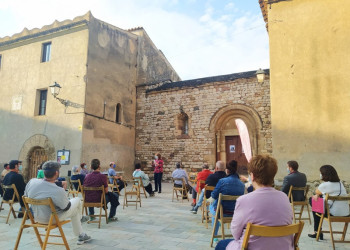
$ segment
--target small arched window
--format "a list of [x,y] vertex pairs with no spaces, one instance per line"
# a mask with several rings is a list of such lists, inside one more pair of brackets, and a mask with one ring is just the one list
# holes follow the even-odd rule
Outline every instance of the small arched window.
[[182,135],[188,135],[189,129],[189,119],[187,114],[183,112],[179,114],[178,119],[178,128],[181,132]]
[[115,122],[117,123],[121,123],[121,105],[119,102],[116,106],[116,115]]

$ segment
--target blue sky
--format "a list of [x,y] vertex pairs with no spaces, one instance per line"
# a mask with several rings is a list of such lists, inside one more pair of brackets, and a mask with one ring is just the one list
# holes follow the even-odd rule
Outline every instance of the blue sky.
[[85,14],[89,9],[96,18],[118,27],[125,29],[142,26],[156,45],[165,55],[183,80],[233,73],[269,67],[268,36],[259,7],[258,0],[111,0],[33,0],[29,1],[17,0],[0,0],[0,37],[9,36],[22,31],[24,27],[29,29],[38,28],[50,24],[55,20],[61,21]]

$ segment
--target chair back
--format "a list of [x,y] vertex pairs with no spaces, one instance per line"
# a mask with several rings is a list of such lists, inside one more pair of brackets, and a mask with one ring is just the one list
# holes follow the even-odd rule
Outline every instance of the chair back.
[[82,188],[83,190],[80,179],[74,180],[69,179],[69,187],[68,194],[72,194],[73,196],[74,197],[80,193],[82,193]]
[[[182,183],[182,188],[186,190],[186,180],[183,176],[182,178],[172,178],[173,180],[174,185],[176,181],[181,181]],[[179,187],[174,187],[177,188],[182,189]]]
[[[83,189],[83,206],[86,207],[103,207],[106,205],[105,200],[105,188],[102,184],[100,187],[88,187],[84,186]],[[100,202],[86,202],[86,197],[87,197],[89,192],[100,192],[101,196],[100,198]]]
[[16,184],[13,184],[9,185],[2,185],[3,191],[3,196],[4,198],[6,193],[12,195],[12,198],[8,200],[2,200],[2,203],[12,203],[19,202],[20,199],[19,194],[15,185]]
[[[56,210],[51,198],[41,199],[35,199],[24,196],[22,196],[24,205],[25,207],[25,211],[23,219],[20,228],[14,249],[17,250],[19,245],[23,230],[31,227],[33,228],[39,242],[41,249],[46,249],[47,244],[58,245],[64,245],[66,249],[70,249],[62,228],[62,224],[63,225],[70,222],[70,220],[60,221],[57,214]],[[51,209],[51,213],[48,224],[45,224],[35,222],[34,218],[29,206],[47,206]],[[47,242],[50,236],[55,238],[59,237],[63,239],[63,243],[58,243],[57,241],[53,242]],[[51,234],[51,230],[56,229],[54,228],[59,228],[59,235],[55,234]],[[42,228],[46,230],[45,234],[40,234],[37,228]],[[26,224],[28,216],[30,220],[30,224]],[[40,236],[45,236],[43,240]]]
[[295,201],[308,201],[307,196],[310,187],[311,186],[307,185],[304,187],[295,187],[292,185],[291,185],[289,190],[288,197],[291,202],[294,202],[295,199],[299,197],[303,199],[298,199]]
[[196,172],[190,172],[188,176],[189,176],[189,181],[194,182],[195,183],[197,176],[198,173]]
[[263,237],[281,237],[290,235],[294,234],[294,249],[299,249],[298,244],[299,239],[304,226],[304,222],[303,221],[299,221],[299,222],[300,223],[283,226],[270,226],[256,225],[249,222],[247,225],[245,233],[242,244],[242,249],[248,249],[248,247],[249,239],[251,235]]
[[[328,194],[326,194],[325,200],[325,204],[327,212],[328,218],[330,218],[330,207],[328,201],[332,201],[333,203],[331,204],[334,204],[334,202],[347,202],[349,205],[350,207],[350,195],[344,196],[331,196]],[[338,217],[343,217],[345,222],[347,220],[349,223],[350,221],[350,215],[346,216],[332,216],[332,219]]]
[[143,189],[144,185],[143,187],[143,182],[141,177],[133,177],[134,181],[137,181],[139,183],[140,187],[142,187]]
[[[221,192],[219,195],[217,206],[217,210],[216,210],[218,214],[218,210],[219,211],[220,219],[223,220],[224,220],[224,213],[222,203],[224,201],[230,201],[232,202],[237,200],[240,196],[227,195],[223,195]],[[229,219],[231,222],[232,217]]]

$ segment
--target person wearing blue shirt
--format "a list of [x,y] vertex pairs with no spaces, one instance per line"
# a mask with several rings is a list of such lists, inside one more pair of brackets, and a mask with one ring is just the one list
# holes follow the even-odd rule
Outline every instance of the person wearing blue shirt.
[[[215,188],[211,194],[211,197],[213,201],[209,208],[210,212],[214,217],[216,213],[217,204],[220,193],[224,195],[230,195],[239,196],[244,194],[245,188],[244,184],[241,181],[238,174],[236,173],[237,169],[237,162],[233,160],[226,166],[226,170],[227,177],[220,179],[217,184]],[[231,217],[233,216],[236,201],[222,201],[223,210],[224,216]],[[217,223],[215,230],[215,235],[217,235],[218,229],[221,223]],[[214,219],[212,219],[212,226],[214,226]]]

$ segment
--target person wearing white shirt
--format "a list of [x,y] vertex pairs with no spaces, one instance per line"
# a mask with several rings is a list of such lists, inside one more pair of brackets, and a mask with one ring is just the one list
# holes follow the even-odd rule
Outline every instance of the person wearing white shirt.
[[[320,168],[320,177],[324,182],[319,185],[315,192],[316,194],[311,199],[317,200],[321,196],[328,194],[331,196],[346,196],[347,194],[346,190],[343,184],[340,180],[338,176],[337,172],[333,166],[329,165],[325,165]],[[328,201],[331,216],[347,216],[350,214],[349,207],[347,201]],[[314,234],[307,234],[311,238],[316,238],[317,233],[320,221],[320,217],[313,211],[314,223]],[[320,234],[320,239],[323,240],[323,233]]]

